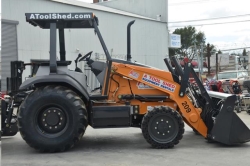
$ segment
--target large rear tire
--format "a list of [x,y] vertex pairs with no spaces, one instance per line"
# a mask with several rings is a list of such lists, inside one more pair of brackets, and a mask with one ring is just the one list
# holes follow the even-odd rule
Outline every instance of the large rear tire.
[[51,86],[41,87],[37,89],[26,98],[20,107],[20,110],[18,114],[18,127],[22,138],[26,141],[28,145],[40,151],[45,152],[53,152],[64,151],[74,146],[76,142],[80,140],[84,133],[88,124],[87,119],[87,113],[85,105],[81,99],[71,90],[65,87],[59,86]]
[[165,107],[161,106],[162,107],[156,107],[151,111],[150,111],[146,114],[145,115],[142,121],[142,132],[144,137],[148,143],[152,145],[152,147],[162,149],[171,148],[178,144],[181,139],[182,139],[184,131],[184,123],[182,118],[177,111],[174,110],[169,107]]

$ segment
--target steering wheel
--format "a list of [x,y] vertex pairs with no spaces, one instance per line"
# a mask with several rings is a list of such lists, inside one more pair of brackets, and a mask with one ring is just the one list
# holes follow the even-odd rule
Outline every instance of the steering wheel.
[[79,61],[79,62],[82,61],[89,59],[90,59],[91,55],[93,51],[90,51],[90,52],[83,56]]

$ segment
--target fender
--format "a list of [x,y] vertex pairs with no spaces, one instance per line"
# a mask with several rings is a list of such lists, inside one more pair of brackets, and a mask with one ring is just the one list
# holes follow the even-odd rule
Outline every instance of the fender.
[[50,75],[36,76],[26,80],[26,81],[23,82],[19,88],[21,90],[25,90],[30,89],[30,87],[38,85],[45,84],[61,83],[68,85],[72,90],[76,90],[77,91],[76,93],[80,95],[83,95],[88,102],[89,100],[89,95],[87,91],[77,80],[72,77],[68,75],[54,75],[52,74]]

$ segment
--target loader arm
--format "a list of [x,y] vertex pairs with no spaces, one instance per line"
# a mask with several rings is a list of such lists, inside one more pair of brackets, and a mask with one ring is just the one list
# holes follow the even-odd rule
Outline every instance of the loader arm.
[[112,67],[112,72],[113,72],[129,79],[132,79],[145,84],[161,91],[165,93],[168,98],[173,101],[177,104],[179,113],[180,113],[185,121],[190,127],[194,128],[202,135],[206,138],[207,136],[207,128],[205,124],[201,118],[200,119],[201,109],[199,108],[195,108],[193,104],[191,102],[187,95],[180,96],[179,93],[181,86],[177,81],[175,82],[171,73],[169,72],[153,68],[147,68],[139,66],[117,63],[113,62]]
[[[219,142],[225,144],[230,145],[244,143],[250,141],[250,131],[248,127],[244,123],[236,114],[234,111],[235,106],[236,96],[234,95],[229,96],[223,100],[219,100],[215,98],[212,98],[202,84],[202,83],[196,74],[193,68],[191,68],[190,63],[186,63],[183,71],[179,63],[175,57],[172,57],[172,61],[173,61],[176,68],[175,73],[173,73],[172,66],[169,64],[167,59],[164,60],[169,70],[173,75],[176,74],[181,77],[181,88],[179,92],[180,96],[188,88],[189,93],[193,96],[192,100],[196,102],[195,104],[197,108],[201,108],[202,109],[201,113],[201,117],[207,127],[207,139]],[[194,89],[190,83],[187,78],[189,78],[190,74],[192,75],[198,86],[198,89]],[[216,95],[220,96],[220,92]]]

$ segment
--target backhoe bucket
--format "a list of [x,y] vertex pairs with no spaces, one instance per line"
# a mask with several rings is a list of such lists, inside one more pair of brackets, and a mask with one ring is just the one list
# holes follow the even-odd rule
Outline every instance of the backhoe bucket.
[[236,100],[236,96],[234,95],[229,97],[225,100],[225,101],[222,107],[222,108],[216,118],[215,123],[211,131],[211,135],[212,139],[216,141],[224,144],[231,145],[243,143],[250,141],[250,131],[249,129],[244,123],[236,114],[234,111],[235,102]]

